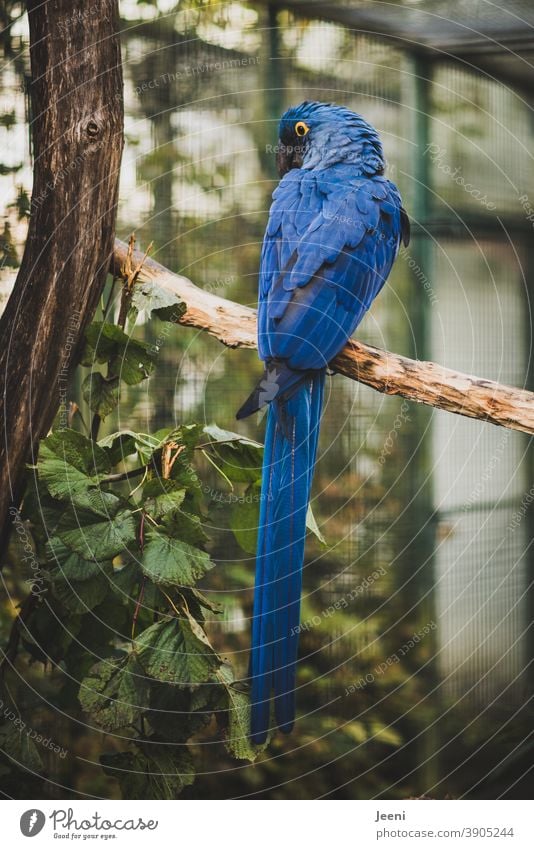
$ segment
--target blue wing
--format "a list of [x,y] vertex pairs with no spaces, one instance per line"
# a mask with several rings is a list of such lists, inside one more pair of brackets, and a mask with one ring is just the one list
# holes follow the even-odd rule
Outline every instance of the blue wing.
[[265,361],[276,360],[272,371],[268,361],[264,377],[236,415],[239,419],[270,403],[265,445],[256,567],[251,662],[251,737],[255,743],[264,743],[269,725],[271,695],[274,690],[275,719],[285,733],[292,729],[294,718],[294,694],[301,584],[307,512],[315,460],[326,366],[346,343],[386,280],[403,238],[406,244],[410,227],[395,186],[384,178],[355,176],[353,166],[340,164],[318,172],[304,169],[288,171],[275,191],[261,258],[258,333],[260,355]]
[[387,278],[399,249],[401,238],[407,243],[409,236],[409,223],[396,187],[386,178],[355,176],[353,167],[341,164],[322,171],[292,170],[286,174],[275,191],[261,256],[258,325],[259,352],[262,359],[283,359],[290,368],[298,370],[323,368],[337,355],[360,322]]

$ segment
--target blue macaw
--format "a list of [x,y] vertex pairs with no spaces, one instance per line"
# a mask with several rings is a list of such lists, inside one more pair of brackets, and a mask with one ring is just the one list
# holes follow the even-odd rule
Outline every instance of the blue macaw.
[[250,665],[251,693],[251,741],[260,744],[267,738],[272,693],[276,723],[282,732],[291,732],[295,713],[295,681],[306,518],[316,457],[326,369],[357,327],[387,279],[401,243],[409,243],[409,221],[396,186],[383,176],[386,164],[378,132],[358,114],[340,106],[318,102],[305,102],[286,111],[280,122],[277,161],[281,181],[275,189],[262,249],[259,280],[258,345],[260,358],[265,362],[265,374],[236,416],[239,420],[269,404],[264,453],[257,551]]

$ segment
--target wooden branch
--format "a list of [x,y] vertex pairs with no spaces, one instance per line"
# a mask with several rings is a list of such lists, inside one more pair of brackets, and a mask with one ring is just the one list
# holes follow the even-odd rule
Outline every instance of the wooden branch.
[[[252,348],[256,347],[256,312],[252,309],[220,297],[210,292],[200,289],[187,278],[172,272],[156,261],[136,250],[130,260],[136,268],[143,259],[142,265],[137,271],[137,284],[156,284],[160,287],[167,290],[185,304],[187,310],[178,323],[204,330],[230,348],[243,347]],[[125,281],[128,256],[128,245],[116,238],[111,272]]]
[[[430,362],[418,361],[351,340],[331,365],[335,371],[385,394],[401,396],[409,400],[530,434],[534,433],[534,393],[452,370]],[[198,287],[185,277],[173,273],[154,260],[146,258],[138,274],[138,285],[156,284],[179,298],[187,308],[179,323],[204,330],[229,347],[256,347],[256,312]],[[125,264],[128,246],[116,239],[112,269],[117,276],[124,276],[121,271]],[[136,251],[133,258],[135,264],[142,259],[143,253]]]
[[29,229],[20,271],[0,322],[0,522],[7,533],[8,504],[19,505],[26,465],[41,436],[46,433],[59,407],[66,422],[68,418],[67,390],[69,374],[77,362],[77,353],[83,340],[85,326],[92,317],[105,282],[112,252],[123,135],[122,78],[119,33],[118,0],[93,0],[90,23],[83,25],[74,18],[72,0],[28,0],[32,78],[31,86],[34,175]]

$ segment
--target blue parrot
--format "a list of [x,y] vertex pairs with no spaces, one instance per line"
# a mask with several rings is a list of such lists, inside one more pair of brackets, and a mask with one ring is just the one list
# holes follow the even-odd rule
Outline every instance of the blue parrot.
[[338,105],[307,101],[286,111],[280,120],[277,165],[281,180],[274,192],[261,255],[259,279],[258,349],[265,366],[264,375],[237,414],[239,420],[268,405],[258,531],[250,667],[251,691],[251,740],[258,745],[266,740],[270,724],[270,703],[273,695],[275,721],[281,731],[290,733],[295,717],[295,684],[306,518],[316,457],[326,369],[353,333],[387,279],[401,243],[409,244],[409,221],[396,186],[383,176],[386,164],[378,132],[358,114]]

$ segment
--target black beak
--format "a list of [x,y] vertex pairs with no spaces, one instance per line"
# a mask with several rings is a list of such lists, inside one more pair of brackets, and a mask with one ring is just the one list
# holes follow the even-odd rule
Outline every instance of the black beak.
[[302,165],[302,154],[303,150],[301,146],[292,146],[283,144],[279,139],[277,147],[276,164],[279,175],[281,177],[294,168],[300,168]]

